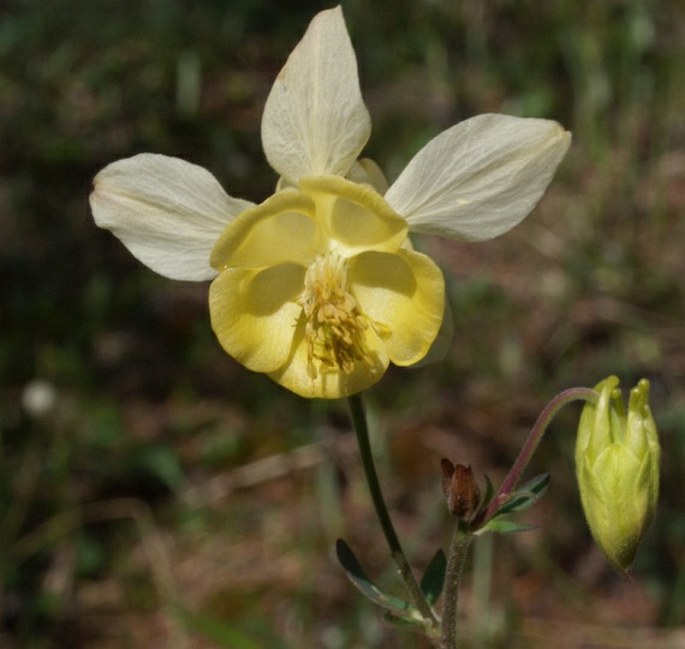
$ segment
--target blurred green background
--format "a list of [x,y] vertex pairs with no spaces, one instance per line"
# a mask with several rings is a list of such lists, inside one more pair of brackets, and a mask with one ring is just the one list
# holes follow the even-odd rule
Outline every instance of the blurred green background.
[[[307,402],[237,365],[222,352],[209,329],[205,285],[167,281],[140,265],[113,236],[94,227],[87,202],[94,173],[110,162],[145,150],[178,156],[208,168],[231,194],[259,202],[270,195],[276,179],[262,155],[259,133],[261,109],[272,81],[314,14],[331,3],[246,0],[3,0],[0,4],[0,647],[14,648],[299,648],[426,647],[421,639],[386,624],[349,585],[331,553],[336,537],[345,536],[372,575],[391,590],[400,591],[364,490],[344,402]],[[530,470],[552,473],[551,493],[523,519],[541,527],[518,536],[478,540],[463,599],[464,647],[685,647],[685,249],[685,74],[685,5],[678,0],[397,0],[393,3],[343,1],[375,130],[366,151],[393,178],[429,138],[462,119],[485,111],[553,118],[574,132],[574,145],[542,203],[522,225],[497,240],[472,246],[426,238],[418,241],[444,268],[456,321],[454,346],[444,363],[415,370],[392,370],[370,393],[379,466],[394,518],[417,568],[424,568],[436,548],[447,543],[450,524],[441,499],[439,459],[448,457],[501,480],[540,409],[554,394],[571,385],[590,385],[615,372],[626,388],[647,376],[664,451],[661,506],[629,582],[614,575],[589,540],[575,490],[572,455],[578,408],[571,407],[556,420]]]

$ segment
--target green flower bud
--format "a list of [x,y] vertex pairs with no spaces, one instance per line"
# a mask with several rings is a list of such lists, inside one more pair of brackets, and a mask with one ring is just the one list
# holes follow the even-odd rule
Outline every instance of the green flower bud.
[[600,393],[596,403],[587,403],[582,412],[577,436],[575,457],[577,478],[584,512],[594,539],[612,564],[621,571],[627,570],[633,562],[640,542],[655,513],[658,494],[660,448],[655,424],[648,404],[649,382],[644,378],[631,390],[628,409],[626,414],[617,377],[611,376],[598,384],[594,389]]

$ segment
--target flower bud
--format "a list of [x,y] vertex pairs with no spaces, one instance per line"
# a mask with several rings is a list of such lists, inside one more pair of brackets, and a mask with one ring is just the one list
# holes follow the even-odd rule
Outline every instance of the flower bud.
[[471,467],[453,463],[447,459],[442,459],[441,463],[443,474],[442,486],[450,513],[463,521],[471,521],[478,510],[481,500],[480,489],[474,477]]
[[575,463],[582,504],[589,527],[596,542],[613,565],[621,571],[627,570],[633,562],[638,547],[655,512],[658,493],[660,451],[655,424],[648,404],[649,382],[644,378],[631,390],[627,415],[622,400],[617,377],[611,376],[594,387],[600,396],[596,402],[586,404],[581,415],[576,443]]

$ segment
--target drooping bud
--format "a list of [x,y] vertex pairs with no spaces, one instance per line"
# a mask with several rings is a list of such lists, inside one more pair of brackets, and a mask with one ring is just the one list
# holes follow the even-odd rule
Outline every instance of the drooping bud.
[[480,489],[474,477],[471,467],[458,464],[454,465],[449,459],[442,459],[441,463],[443,474],[442,485],[448,508],[453,515],[462,520],[469,522],[478,511],[481,499]]
[[658,494],[660,452],[656,427],[648,404],[649,382],[644,378],[631,390],[628,409],[626,414],[617,377],[611,376],[598,384],[595,389],[599,394],[598,400],[585,406],[581,415],[576,443],[575,463],[582,504],[589,527],[596,542],[613,565],[621,571],[627,570],[633,562],[639,545],[654,515]]

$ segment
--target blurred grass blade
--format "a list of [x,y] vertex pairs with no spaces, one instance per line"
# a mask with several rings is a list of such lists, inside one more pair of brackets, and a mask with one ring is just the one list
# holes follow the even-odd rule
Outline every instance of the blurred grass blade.
[[[204,613],[196,613],[179,607],[176,612],[184,625],[189,629],[213,641],[217,646],[232,649],[291,649],[291,647],[275,634],[268,634],[267,638],[264,630],[265,626],[260,619],[254,621],[259,623],[260,631],[252,634],[240,629],[225,621]],[[257,635],[263,636],[259,641],[256,637]]]

